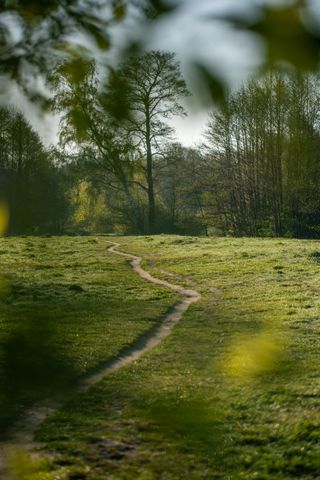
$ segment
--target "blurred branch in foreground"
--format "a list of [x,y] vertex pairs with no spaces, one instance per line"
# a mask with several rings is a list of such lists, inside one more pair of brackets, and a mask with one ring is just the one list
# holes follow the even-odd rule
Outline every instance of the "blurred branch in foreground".
[[[51,0],[38,2],[26,1],[0,1],[0,73],[18,82],[30,99],[34,101],[43,101],[45,96],[37,84],[33,85],[33,80],[41,75],[45,77],[47,73],[57,61],[68,58],[87,57],[91,58],[110,48],[109,30],[115,24],[123,20],[126,14],[126,4],[120,0],[105,2],[93,0],[84,3],[76,0],[70,1]],[[43,108],[47,105],[43,103]]]
[[[151,34],[162,21],[170,22],[170,30],[178,29],[179,25],[177,20],[181,12],[186,15],[190,14],[190,29],[194,22],[192,15],[201,16],[202,8],[206,3],[192,10],[191,2],[168,2],[157,0],[111,0],[103,2],[96,0],[86,2],[49,0],[40,2],[2,1],[0,7],[0,70],[4,77],[17,81],[31,100],[42,102],[42,108],[46,107],[45,97],[46,93],[39,86],[39,75],[45,77],[54,65],[64,60],[73,60],[77,58],[96,60],[100,54],[106,60],[105,52],[109,53],[112,47],[114,26],[131,18],[136,14],[139,19],[135,25],[135,37],[123,38],[124,51],[144,49],[149,42]],[[319,63],[320,29],[310,2],[300,0],[292,3],[282,2],[271,4],[266,1],[258,5],[250,1],[244,2],[240,8],[226,2],[225,8],[218,8],[208,2],[208,16],[202,20],[205,25],[211,24],[212,32],[224,26],[229,31],[240,31],[246,33],[251,43],[256,44],[262,40],[265,49],[261,53],[260,66],[273,66],[283,62],[304,70],[316,70]],[[192,53],[187,55],[187,60],[193,70],[200,89],[207,87],[207,93],[215,101],[223,98],[226,80],[218,73],[219,69],[216,61],[206,62],[203,57],[191,58]],[[179,38],[186,38],[187,32],[179,31]],[[235,43],[232,48],[236,54],[239,45]],[[215,49],[215,42],[213,37],[210,48]],[[203,46],[207,45],[207,39],[203,38]],[[125,27],[119,33],[124,37]],[[151,48],[161,49],[160,44]],[[195,35],[203,35],[195,29]],[[166,44],[163,50],[169,50]]]

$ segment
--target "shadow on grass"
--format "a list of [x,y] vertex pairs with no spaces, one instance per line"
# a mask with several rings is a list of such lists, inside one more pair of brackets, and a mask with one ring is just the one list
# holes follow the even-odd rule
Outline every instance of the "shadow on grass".
[[62,360],[52,322],[48,322],[44,313],[38,310],[26,317],[23,322],[15,326],[3,342],[2,349],[2,368],[3,374],[0,401],[0,413],[1,437],[5,436],[7,429],[17,416],[27,405],[61,391],[71,384],[75,382],[76,374],[70,362]]

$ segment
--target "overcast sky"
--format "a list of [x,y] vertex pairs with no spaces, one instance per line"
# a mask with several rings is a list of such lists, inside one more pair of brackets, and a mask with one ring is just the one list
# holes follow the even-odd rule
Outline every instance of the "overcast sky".
[[[186,107],[189,114],[188,118],[182,119],[178,118],[172,122],[176,129],[178,138],[184,145],[192,145],[201,139],[201,134],[206,124],[208,112],[211,108],[208,102],[202,103],[197,100],[199,91],[202,87],[197,84],[196,78],[192,73],[192,64],[199,61],[206,65],[231,88],[237,87],[259,66],[264,56],[264,45],[259,37],[252,33],[239,31],[220,19],[227,11],[248,18],[257,19],[259,15],[259,5],[267,3],[279,4],[285,1],[277,0],[170,0],[179,5],[174,13],[163,17],[152,26],[144,25],[135,12],[113,31],[113,43],[114,47],[110,54],[113,61],[118,51],[127,44],[128,40],[144,39],[145,48],[166,50],[175,52],[181,64],[182,71],[191,92],[195,93],[194,97],[190,98]],[[56,141],[58,129],[58,118],[51,115],[43,115],[36,109],[21,95],[16,87],[9,85],[0,95],[0,102],[13,102],[25,111],[26,115],[47,144]],[[313,10],[314,18],[320,17],[319,0],[309,0]]]

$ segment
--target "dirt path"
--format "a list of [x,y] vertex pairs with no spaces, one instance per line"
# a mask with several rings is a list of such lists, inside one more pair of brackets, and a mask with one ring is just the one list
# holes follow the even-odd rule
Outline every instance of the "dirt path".
[[115,359],[108,362],[96,372],[85,377],[75,389],[63,396],[58,397],[45,403],[37,404],[25,412],[23,419],[16,423],[9,434],[9,438],[7,442],[0,444],[0,478],[6,479],[5,470],[7,453],[13,448],[20,447],[30,450],[34,450],[39,446],[33,441],[34,433],[44,421],[67,402],[71,398],[77,394],[87,391],[92,386],[99,382],[107,375],[118,370],[127,365],[137,360],[145,353],[157,345],[165,338],[169,336],[174,325],[176,325],[192,303],[197,301],[202,297],[199,293],[193,290],[186,289],[180,286],[155,277],[141,267],[142,258],[115,250],[122,245],[112,242],[107,242],[112,244],[108,249],[109,252],[130,259],[130,265],[137,274],[144,279],[154,284],[166,287],[176,292],[182,296],[182,299],[172,306],[164,316],[160,324],[144,334],[139,338],[127,349]]

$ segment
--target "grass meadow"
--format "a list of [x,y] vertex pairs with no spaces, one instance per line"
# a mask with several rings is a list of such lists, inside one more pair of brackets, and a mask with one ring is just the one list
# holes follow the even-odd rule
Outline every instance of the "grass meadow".
[[[203,297],[190,308],[168,338],[139,360],[110,375],[86,393],[77,395],[59,411],[43,423],[36,433],[36,440],[43,444],[40,460],[24,462],[24,473],[13,463],[12,477],[27,480],[132,480],[239,479],[254,480],[317,479],[320,475],[320,397],[319,392],[320,328],[320,242],[307,240],[232,238],[198,238],[160,235],[156,236],[114,238],[123,251],[142,256],[144,268],[156,276],[198,291]],[[106,237],[67,237],[1,239],[0,252],[2,280],[1,340],[5,345],[27,321],[49,326],[55,347],[54,359],[70,369],[70,379],[78,378],[115,356],[158,322],[177,296],[165,288],[149,284],[132,272],[127,260],[107,252]],[[14,412],[20,411],[34,399],[29,392],[19,392]],[[1,360],[2,384],[6,378],[7,351]],[[49,394],[51,381],[38,395]]]

